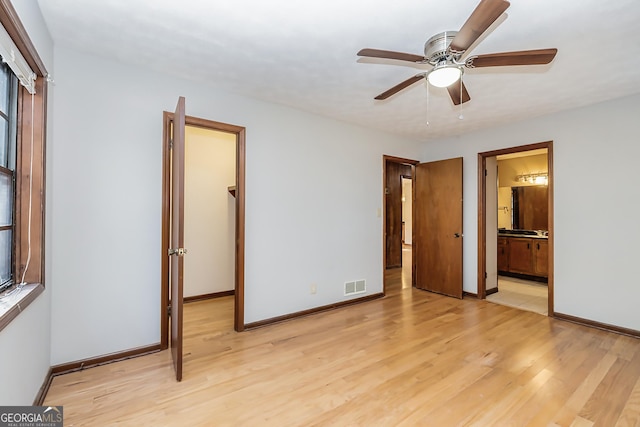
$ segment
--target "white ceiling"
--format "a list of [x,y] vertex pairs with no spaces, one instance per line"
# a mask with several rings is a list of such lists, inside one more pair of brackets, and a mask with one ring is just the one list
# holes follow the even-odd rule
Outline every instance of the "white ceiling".
[[374,101],[373,97],[421,71],[419,66],[390,60],[359,59],[355,52],[364,47],[422,54],[424,42],[437,32],[459,29],[480,0],[327,0],[305,1],[283,0],[100,0],[38,0],[55,44],[178,75],[251,97],[285,105],[364,126],[423,140],[463,133],[640,92],[640,0],[513,0],[500,25],[489,29],[473,54],[556,47],[559,53],[550,65],[466,70],[464,80],[472,99],[463,106],[461,121],[459,107],[454,107],[445,89],[430,88],[427,109],[427,89],[421,82],[384,101]]

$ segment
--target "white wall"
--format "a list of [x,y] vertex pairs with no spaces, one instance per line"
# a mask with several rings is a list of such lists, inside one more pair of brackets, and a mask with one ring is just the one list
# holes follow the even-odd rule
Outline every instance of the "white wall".
[[[247,127],[246,194],[245,322],[252,322],[344,300],[343,282],[355,279],[367,279],[368,294],[382,292],[382,223],[376,211],[382,208],[382,154],[414,158],[422,151],[419,143],[342,123],[284,107],[228,94],[194,83],[86,55],[63,48],[56,48],[56,85],[54,142],[49,154],[53,162],[53,253],[58,254],[52,262],[54,292],[52,315],[52,365],[151,344],[159,342],[161,178],[162,110],[173,111],[179,95],[186,96],[186,114]],[[317,294],[310,294],[310,283],[317,283]]]
[[[555,248],[555,311],[613,325],[640,330],[640,313],[637,309],[640,293],[637,268],[638,256],[637,242],[640,238],[640,223],[637,219],[640,208],[640,188],[637,175],[637,163],[640,156],[640,147],[637,136],[640,132],[640,94],[629,97],[449,139],[426,144],[423,157],[432,160],[464,156],[464,290],[476,293],[477,239],[477,153],[497,149],[553,140]],[[597,178],[587,179],[589,171],[597,171]],[[611,212],[617,213],[613,222]]]
[[210,294],[234,289],[235,261],[235,198],[228,192],[228,186],[236,186],[236,135],[234,134],[187,126],[185,133],[185,206],[184,219],[185,247],[189,251],[184,259],[184,297]]
[[[4,329],[0,333],[0,348],[5,356],[4,361],[0,366],[0,405],[31,405],[39,389],[42,385],[49,368],[51,331],[50,330],[50,314],[52,286],[50,279],[51,268],[45,263],[45,291]],[[53,73],[53,44],[45,25],[36,0],[13,1],[13,5],[48,71]],[[45,241],[49,249],[51,223],[47,216]],[[54,90],[49,90],[49,106],[52,105]],[[47,210],[52,200],[47,197]],[[48,137],[51,129],[51,121],[49,121]],[[46,261],[48,262],[50,252],[47,251]],[[51,182],[47,181],[47,191]]]
[[50,338],[49,318],[50,314],[50,291],[45,291],[22,312],[4,329],[0,333],[0,347],[4,354],[4,363],[0,364],[0,405],[32,405],[36,395],[43,383],[49,368]]

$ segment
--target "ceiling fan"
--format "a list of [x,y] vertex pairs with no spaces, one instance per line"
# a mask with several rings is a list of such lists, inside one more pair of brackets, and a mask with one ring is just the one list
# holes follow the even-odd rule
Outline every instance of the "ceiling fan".
[[384,100],[424,78],[432,85],[438,87],[446,87],[455,106],[468,101],[470,97],[462,79],[465,68],[495,67],[500,66],[531,65],[548,64],[553,60],[557,52],[556,48],[506,52],[470,56],[462,60],[463,55],[467,53],[472,44],[495,22],[510,5],[509,1],[501,0],[482,0],[459,31],[447,31],[434,35],[425,43],[424,56],[407,53],[366,48],[359,51],[358,56],[398,60],[422,64],[429,64],[433,66],[431,70],[420,73],[404,81],[375,97],[376,100]]

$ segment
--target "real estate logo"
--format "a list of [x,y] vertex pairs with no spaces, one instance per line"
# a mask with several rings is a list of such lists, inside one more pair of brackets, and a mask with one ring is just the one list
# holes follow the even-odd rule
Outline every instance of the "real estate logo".
[[63,427],[63,406],[0,406],[0,427]]

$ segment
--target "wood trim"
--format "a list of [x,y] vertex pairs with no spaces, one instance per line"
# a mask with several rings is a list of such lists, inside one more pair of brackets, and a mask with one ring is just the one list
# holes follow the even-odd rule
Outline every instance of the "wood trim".
[[[45,160],[46,82],[39,78],[36,82],[36,94],[32,96],[24,87],[20,86],[18,105],[18,126],[17,133],[18,143],[16,183],[16,211],[15,232],[16,282],[20,281],[27,263],[29,243],[31,247],[31,256],[24,280],[28,283],[44,283],[44,228]],[[30,190],[31,192],[31,242],[29,242],[29,202]],[[33,134],[33,150],[31,146],[31,127],[34,123]],[[30,163],[33,159],[33,173],[30,175]],[[33,118],[31,112],[33,102]]]
[[[236,134],[236,193],[235,197],[236,209],[236,227],[235,282],[234,329],[239,332],[244,331],[244,293],[245,249],[245,208],[246,144],[246,129],[243,127],[195,117],[186,115],[184,125]],[[170,177],[171,155],[169,146],[174,113],[164,111],[163,116],[162,197],[161,251],[161,301],[160,305],[161,319],[161,343],[162,349],[168,348],[168,330],[169,318],[168,314],[169,298],[169,260],[166,252],[169,247],[170,213]]]
[[45,232],[46,214],[46,166],[47,142],[46,138],[47,132],[47,121],[48,83],[42,78],[40,84],[35,84],[36,90],[40,90],[42,94],[41,103],[41,107],[35,109],[36,113],[36,117],[31,118],[36,123],[41,123],[40,130],[41,128],[41,175],[42,173],[40,199],[41,206],[39,211],[41,218],[41,236],[40,241],[41,245],[40,256],[40,275],[41,279],[40,283],[46,284],[45,264],[46,254],[46,236]]
[[486,179],[484,175],[484,171],[486,167],[486,158],[500,155],[546,148],[548,161],[548,224],[549,272],[547,280],[548,290],[548,312],[550,317],[553,312],[554,301],[554,250],[553,177],[553,141],[542,142],[478,153],[478,239],[477,243],[478,263],[477,279],[478,295],[482,296],[481,299],[486,298],[486,283],[484,275],[486,263],[486,233],[485,229],[486,217]]
[[44,379],[43,383],[34,399],[33,404],[35,406],[42,406],[42,405],[51,385],[53,378],[52,368],[50,367]]
[[296,312],[259,321],[246,324],[244,329],[253,329],[298,318],[336,309],[352,305],[366,302],[385,297],[383,292],[345,301],[338,302],[322,306]]
[[219,298],[229,296],[233,296],[236,292],[233,290],[227,290],[229,291],[224,291],[213,293],[198,295],[191,296],[183,298],[184,303],[187,303],[200,301]]
[[161,342],[153,345],[135,348],[119,352],[112,353],[100,356],[52,366],[50,370],[53,377],[60,375],[83,370],[89,368],[116,362],[150,354],[158,352],[162,350]]
[[477,294],[479,299],[486,299],[486,279],[485,275],[486,271],[486,177],[485,173],[486,167],[486,157],[478,153],[478,210],[477,215],[478,221],[477,225],[478,235],[478,251],[477,274]]
[[[383,255],[382,259],[383,297],[386,293],[386,276],[385,272],[387,268],[387,257],[386,248],[387,244],[386,225],[387,212],[386,211],[386,194],[385,192],[387,180],[387,162],[391,162],[410,165],[412,169],[412,176],[415,176],[415,165],[420,163],[420,161],[411,159],[387,155],[383,155],[382,164],[382,168],[383,172],[382,177],[382,233],[383,237],[382,242],[382,251]],[[412,285],[415,286],[413,279],[415,275],[414,273],[415,257],[412,257]],[[412,211],[412,219],[414,215]],[[412,210],[414,205],[412,203]]]
[[[412,259],[411,270],[411,286],[415,288],[416,286],[416,271],[417,265],[416,256],[416,252],[418,249],[418,245],[415,244],[415,235],[416,211],[415,209],[416,203],[415,204],[416,198],[416,189],[415,180],[412,180],[412,210],[411,214],[412,218],[412,234],[411,238],[412,242],[411,248],[412,252],[411,261]],[[416,173],[416,165],[412,165],[412,176],[415,177]]]
[[490,157],[519,152],[548,148],[549,144],[552,144],[552,140],[543,142],[528,144],[506,148],[488,151],[479,153],[479,155],[486,157]]
[[544,276],[537,276],[533,275],[514,272],[504,271],[499,271],[499,276],[503,276],[517,278],[525,280],[538,282],[543,284],[548,285],[548,277]]
[[390,156],[383,155],[382,164],[382,194],[381,201],[382,219],[381,223],[382,229],[382,261],[383,295],[386,295],[387,289],[386,269],[387,261],[387,255],[386,244],[387,239],[386,230],[386,220],[387,216],[386,207],[386,187],[387,177],[386,179],[387,172],[386,168],[387,160],[391,158]]
[[547,148],[548,170],[548,275],[547,279],[548,293],[548,313],[554,313],[554,243],[555,239],[554,224],[554,186],[553,149],[553,143],[549,141]]
[[398,157],[387,155],[383,155],[383,160],[386,161],[390,161],[396,163],[404,164],[409,165],[416,165],[420,163],[420,161],[406,158]]
[[14,305],[5,312],[0,318],[0,332],[14,319],[23,311],[44,291],[44,287],[42,284],[38,284],[35,288],[30,291],[28,295],[23,298],[19,303]]
[[499,291],[498,287],[496,287],[485,291],[485,299],[486,297],[486,296],[494,294],[499,292]]
[[239,332],[245,330],[244,319],[244,301],[245,289],[244,285],[245,275],[245,211],[246,207],[245,202],[246,172],[246,129],[243,127],[234,127],[237,139],[236,172],[237,181],[235,198],[236,202],[236,248],[235,285],[234,320],[234,329]]
[[640,330],[631,329],[591,320],[561,313],[553,312],[553,317],[557,319],[567,321],[585,326],[629,336],[636,338],[640,338]]
[[47,76],[48,73],[43,62],[39,56],[36,49],[31,40],[26,30],[22,24],[17,13],[13,7],[10,0],[0,0],[0,22],[3,26],[29,65],[36,74],[40,76]]

